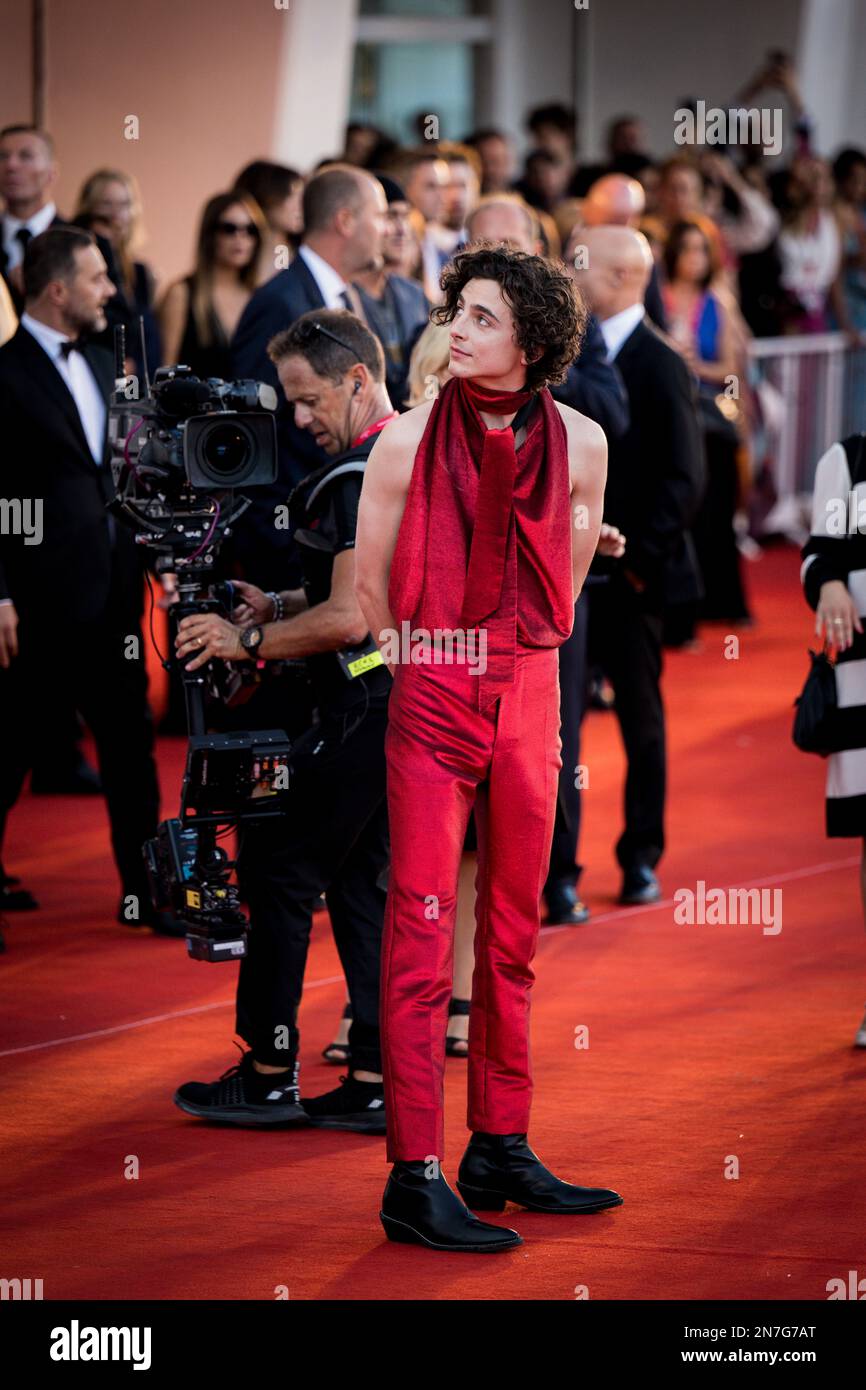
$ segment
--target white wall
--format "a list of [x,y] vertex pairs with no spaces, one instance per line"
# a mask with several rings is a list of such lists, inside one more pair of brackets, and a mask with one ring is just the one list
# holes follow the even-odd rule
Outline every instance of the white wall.
[[551,100],[573,104],[575,100],[573,34],[576,19],[568,0],[493,0],[492,9],[496,39],[491,104],[491,124],[509,130],[526,147],[522,121],[528,108]]
[[633,112],[646,119],[651,152],[660,155],[674,151],[674,113],[684,97],[704,98],[709,105],[728,106],[743,83],[762,62],[768,50],[780,48],[796,56],[802,0],[669,0],[589,0],[589,9],[578,13],[577,39],[582,156],[588,160],[602,154],[606,125],[617,114]]
[[821,153],[832,154],[845,144],[866,145],[866,82],[863,75],[866,62],[866,7],[861,0],[804,0],[801,26],[799,60],[807,102],[817,124],[817,146]]

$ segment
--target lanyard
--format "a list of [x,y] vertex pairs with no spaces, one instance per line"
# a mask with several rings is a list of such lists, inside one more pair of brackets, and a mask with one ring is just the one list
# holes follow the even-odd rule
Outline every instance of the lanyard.
[[381,430],[387,423],[398,415],[397,411],[393,410],[390,414],[375,421],[351,441],[350,448],[356,447],[363,443],[374,434]]

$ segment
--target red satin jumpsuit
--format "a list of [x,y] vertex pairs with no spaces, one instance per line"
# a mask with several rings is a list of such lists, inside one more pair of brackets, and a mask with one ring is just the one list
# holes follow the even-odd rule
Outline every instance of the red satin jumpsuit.
[[[469,664],[397,664],[390,699],[386,746],[391,862],[382,951],[381,1022],[388,1162],[444,1157],[443,1087],[446,1031],[452,988],[453,942],[459,865],[469,817],[474,803],[478,840],[475,954],[468,1046],[468,1125],[471,1130],[505,1134],[527,1132],[532,1092],[529,1034],[531,969],[540,923],[540,898],[548,869],[561,757],[558,647],[573,625],[570,482],[564,424],[546,390],[516,457],[516,473],[508,488],[501,598],[486,622],[487,672],[478,676]],[[395,619],[411,618],[415,632],[458,627],[468,608],[467,572],[479,498],[480,460],[486,439],[480,418],[467,430],[448,433],[448,384],[439,397],[417,457],[392,565],[389,595]]]

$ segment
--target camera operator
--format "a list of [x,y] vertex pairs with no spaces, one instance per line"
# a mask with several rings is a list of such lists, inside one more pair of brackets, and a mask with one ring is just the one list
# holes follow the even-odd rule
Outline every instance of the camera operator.
[[[269,353],[296,421],[330,457],[297,485],[289,498],[289,519],[301,557],[304,588],[270,595],[243,581],[238,584],[243,600],[230,623],[214,613],[189,616],[179,624],[176,650],[190,671],[214,660],[305,658],[319,720],[293,745],[291,782],[283,818],[244,828],[239,867],[248,888],[251,927],[247,956],[240,962],[235,1029],[251,1048],[218,1082],[181,1085],[174,1101],[188,1113],[221,1122],[260,1125],[310,1122],[323,1127],[384,1134],[384,1107],[378,1027],[380,946],[386,896],[383,880],[389,859],[384,743],[391,678],[371,637],[354,593],[354,550],[357,510],[366,461],[381,428],[395,415],[386,391],[384,355],[376,337],[349,311],[324,309],[307,313],[269,342]],[[298,1018],[314,903],[324,890],[352,1007],[350,1072],[336,1091],[301,1102],[298,1095]]]
[[[58,226],[30,239],[23,260],[25,311],[15,336],[0,349],[0,436],[4,440],[0,495],[20,501],[22,522],[30,510],[34,524],[0,533],[0,688],[4,717],[0,731],[0,844],[7,816],[37,755],[51,753],[58,690],[79,709],[95,738],[111,828],[112,847],[123,887],[117,920],[136,926],[146,922],[167,935],[183,935],[185,926],[151,906],[141,846],[157,829],[159,795],[140,621],[143,589],[142,564],[131,535],[105,512],[114,490],[106,455],[107,403],[114,377],[110,355],[87,341],[106,327],[105,306],[114,292],[103,256],[90,232]],[[25,906],[30,894],[19,888],[15,906]]]

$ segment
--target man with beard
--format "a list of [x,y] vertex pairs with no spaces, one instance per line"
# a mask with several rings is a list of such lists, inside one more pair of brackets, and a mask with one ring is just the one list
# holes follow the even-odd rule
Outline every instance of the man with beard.
[[58,684],[94,734],[111,828],[112,846],[122,886],[118,920],[136,926],[146,922],[171,935],[183,934],[183,926],[151,908],[141,845],[156,833],[159,798],[140,621],[143,590],[141,556],[130,531],[105,512],[114,490],[107,458],[107,406],[115,375],[110,355],[86,340],[106,328],[105,306],[114,292],[103,257],[90,232],[60,226],[31,238],[23,262],[24,313],[18,331],[0,350],[0,435],[3,439],[2,496],[24,501],[37,493],[38,533],[0,533],[0,694],[5,712],[0,735],[0,835],[37,749],[50,742]]

